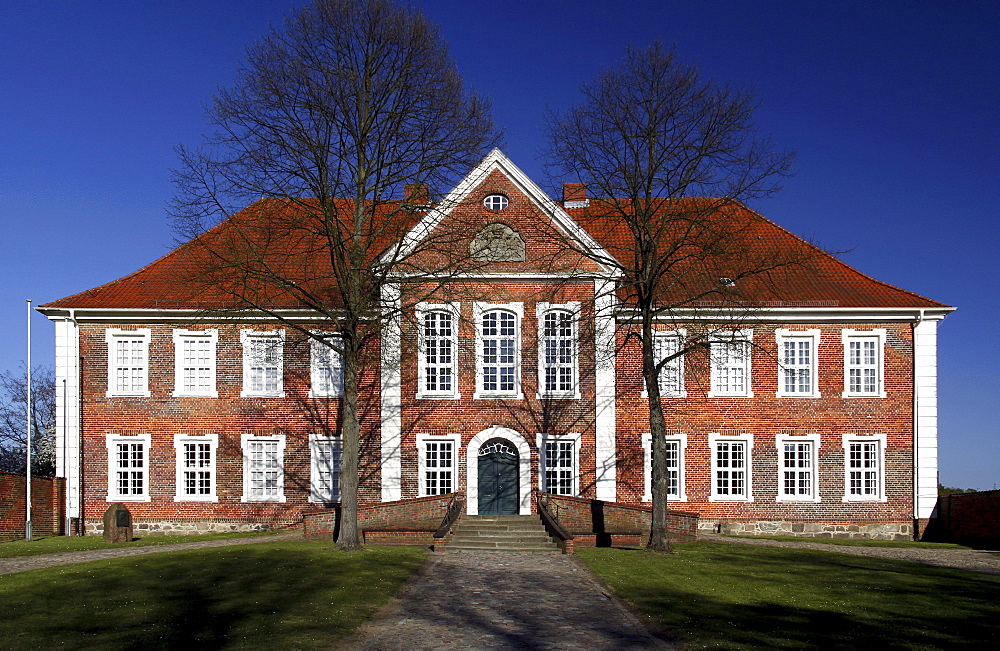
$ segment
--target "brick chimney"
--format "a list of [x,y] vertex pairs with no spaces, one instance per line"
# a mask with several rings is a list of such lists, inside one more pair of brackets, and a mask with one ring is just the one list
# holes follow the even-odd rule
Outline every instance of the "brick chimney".
[[421,184],[404,184],[404,201],[408,204],[416,206],[425,206],[429,205],[429,190],[427,185]]
[[589,201],[587,197],[587,189],[585,183],[563,183],[563,204],[565,208],[579,208],[589,206]]

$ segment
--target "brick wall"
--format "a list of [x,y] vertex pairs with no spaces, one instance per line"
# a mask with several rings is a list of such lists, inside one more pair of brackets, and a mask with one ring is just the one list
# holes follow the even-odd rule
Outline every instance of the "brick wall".
[[[549,508],[562,526],[574,535],[574,546],[644,545],[648,539],[651,519],[651,507],[621,504],[575,497],[548,495]],[[696,538],[699,514],[672,510],[668,514],[668,528],[672,542],[690,542]]]
[[1000,490],[982,491],[982,492],[947,495],[939,497],[937,505],[937,516],[929,521],[921,539],[927,540],[958,543],[991,548],[1000,548]]
[[[384,544],[431,544],[432,535],[441,525],[454,494],[411,499],[359,508],[359,527],[364,532],[365,542]],[[338,506],[327,508],[317,508],[303,513],[303,534],[305,538],[317,540],[335,540],[338,532],[340,514]]]
[[[32,476],[32,528],[33,536],[41,536],[65,533],[63,519],[65,499],[64,479],[38,477]],[[6,540],[23,538],[25,534],[26,479],[24,475],[0,472],[0,540]]]

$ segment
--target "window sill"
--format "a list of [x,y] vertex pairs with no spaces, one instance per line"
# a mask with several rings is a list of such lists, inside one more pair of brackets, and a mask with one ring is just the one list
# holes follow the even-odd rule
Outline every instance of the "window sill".
[[746,497],[722,496],[716,496],[714,495],[709,497],[708,502],[731,502],[746,503],[754,501],[752,496]]
[[143,496],[137,496],[133,495],[125,496],[116,496],[108,495],[106,499],[106,503],[125,502],[151,502],[151,497],[147,495]]
[[[315,393],[310,391],[307,398],[314,399],[339,399],[343,397],[343,393]],[[280,397],[285,397],[282,393]]]
[[472,397],[475,399],[492,400],[502,399],[523,400],[524,396],[522,392],[515,393],[484,393],[476,394]]
[[208,392],[204,393],[182,392],[175,391],[171,393],[171,397],[190,397],[213,398],[218,398],[219,396],[217,391]]
[[417,392],[414,397],[417,399],[444,400],[457,400],[461,398],[461,393],[451,393],[447,394],[441,393],[423,393]]
[[887,498],[883,497],[851,497],[845,496],[841,499],[843,503],[883,503],[887,502]]
[[283,503],[287,501],[284,495],[274,498],[256,498],[244,496],[240,498],[242,503]]
[[581,399],[581,394],[578,392],[548,392],[544,393],[536,393],[536,399],[565,399],[576,400]]
[[707,395],[708,398],[754,398],[754,394],[752,391],[747,393],[741,394],[717,393],[713,392],[709,392]]
[[846,399],[869,398],[885,398],[886,396],[885,392],[873,393],[853,393],[843,392],[841,397]]
[[199,497],[187,496],[174,496],[174,503],[216,503],[219,501],[216,495]]
[[120,397],[151,397],[151,391],[128,393],[120,393],[107,391],[105,396],[109,398]]
[[271,393],[255,393],[244,391],[242,391],[240,395],[241,398],[282,398],[286,397],[285,392]]
[[792,398],[811,399],[817,399],[823,397],[818,393],[788,393],[776,392],[775,397],[782,399]]
[[820,498],[816,497],[801,498],[785,497],[780,496],[776,498],[776,503],[783,504],[807,504],[814,503],[818,504],[821,503]]

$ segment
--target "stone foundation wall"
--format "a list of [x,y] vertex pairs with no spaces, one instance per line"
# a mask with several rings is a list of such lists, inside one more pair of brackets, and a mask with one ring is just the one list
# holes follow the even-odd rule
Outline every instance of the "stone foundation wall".
[[[138,537],[154,535],[181,535],[265,531],[280,527],[276,527],[268,523],[222,522],[183,522],[163,521],[161,522],[140,522],[134,524],[134,534]],[[103,535],[103,522],[88,521],[86,525],[85,535]]]
[[912,522],[857,522],[777,521],[760,520],[756,521],[736,522],[700,521],[698,527],[699,531],[707,533],[717,533],[733,535],[775,535],[800,537],[887,540],[913,540],[914,531]]

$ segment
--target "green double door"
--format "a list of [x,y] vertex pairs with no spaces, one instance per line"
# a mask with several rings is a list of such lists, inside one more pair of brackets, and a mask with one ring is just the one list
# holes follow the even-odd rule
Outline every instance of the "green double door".
[[487,443],[481,450],[478,460],[478,484],[479,498],[478,511],[480,515],[515,515],[519,513],[518,487],[519,479],[518,456],[506,446],[491,445]]

